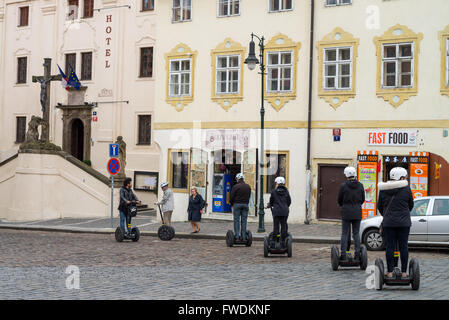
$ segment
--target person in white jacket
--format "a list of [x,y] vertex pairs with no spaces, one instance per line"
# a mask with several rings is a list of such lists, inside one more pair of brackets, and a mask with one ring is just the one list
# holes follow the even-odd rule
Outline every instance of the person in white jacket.
[[161,201],[154,203],[157,205],[162,205],[161,209],[164,217],[165,223],[166,225],[170,226],[171,224],[171,219],[174,208],[174,197],[173,192],[168,186],[168,182],[164,182],[160,185],[163,191],[163,197]]

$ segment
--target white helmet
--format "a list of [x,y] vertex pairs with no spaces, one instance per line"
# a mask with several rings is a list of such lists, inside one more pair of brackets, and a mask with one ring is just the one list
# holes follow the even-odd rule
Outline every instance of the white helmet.
[[285,178],[280,176],[275,179],[275,183],[279,185],[284,185],[285,183]]
[[238,173],[236,176],[236,180],[238,181],[239,180],[244,179],[244,177],[243,173]]
[[391,168],[390,175],[390,179],[398,181],[399,180],[403,177],[407,177],[408,173],[406,169],[401,167],[396,167],[392,169]]
[[348,178],[352,177],[356,177],[357,173],[356,174],[356,169],[353,167],[352,167],[349,166],[344,169],[344,175]]
[[160,184],[161,189],[162,188],[166,186],[168,186],[168,182],[164,182]]

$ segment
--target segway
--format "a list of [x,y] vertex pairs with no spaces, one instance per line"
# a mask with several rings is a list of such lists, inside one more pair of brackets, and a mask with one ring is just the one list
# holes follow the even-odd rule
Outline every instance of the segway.
[[375,261],[376,270],[375,274],[376,278],[376,290],[382,290],[384,285],[391,286],[407,286],[411,285],[412,290],[418,290],[420,285],[420,273],[419,262],[416,258],[412,258],[409,263],[409,277],[402,277],[402,273],[400,268],[398,266],[399,261],[399,257],[398,244],[396,244],[396,250],[394,254],[394,264],[393,277],[391,278],[386,277],[385,272],[383,259],[377,258]]
[[346,255],[346,259],[342,260],[340,256],[340,250],[336,244],[332,245],[331,250],[331,265],[333,270],[336,271],[340,267],[360,267],[361,270],[366,270],[368,263],[368,256],[366,246],[362,244],[360,247],[360,256],[357,260],[354,254],[354,258],[350,252],[351,242],[351,230],[349,230],[349,234]]
[[244,245],[248,247],[250,247],[252,244],[252,240],[253,240],[251,231],[247,230],[246,233],[246,239],[235,238],[235,235],[233,231],[232,230],[228,230],[226,234],[226,243],[228,247],[232,247],[235,245]]
[[117,242],[121,242],[124,240],[131,240],[135,242],[139,241],[140,237],[140,232],[138,227],[131,227],[131,219],[137,215],[137,210],[136,201],[131,201],[127,208],[128,210],[128,214],[130,217],[128,225],[128,230],[132,230],[128,233],[124,233],[121,227],[119,226],[116,228],[115,233],[115,238]]
[[175,235],[175,230],[173,227],[165,225],[165,223],[160,205],[158,203],[158,207],[161,218],[162,224],[163,225],[159,227],[158,232],[158,238],[164,241],[168,241],[172,239]]
[[292,236],[289,232],[283,244],[282,242],[279,234],[275,236],[272,231],[269,235],[264,237],[264,257],[268,257],[270,253],[271,254],[286,254],[289,256],[287,257],[292,257]]

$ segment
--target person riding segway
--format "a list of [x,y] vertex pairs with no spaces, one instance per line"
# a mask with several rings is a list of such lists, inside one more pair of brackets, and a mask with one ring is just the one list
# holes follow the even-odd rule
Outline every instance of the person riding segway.
[[234,231],[228,229],[226,236],[226,243],[228,247],[232,247],[234,244],[245,245],[249,247],[252,243],[252,235],[251,231],[247,230],[247,223],[249,208],[249,203],[251,192],[251,188],[248,184],[244,182],[244,176],[242,173],[238,173],[236,176],[237,183],[233,187],[231,191],[230,199],[230,203],[232,207],[234,220]]
[[[331,264],[333,270],[337,270],[339,266],[346,267],[360,266],[363,271],[367,268],[368,260],[366,247],[360,244],[360,237],[359,233],[362,216],[362,206],[365,201],[365,193],[363,185],[356,179],[357,174],[355,168],[349,166],[344,169],[344,174],[347,179],[340,187],[338,195],[338,203],[341,208],[342,223],[341,248],[341,255],[336,244],[331,247]],[[354,257],[350,254],[351,238],[351,225],[355,249]]]
[[155,203],[158,207],[161,219],[162,224],[158,230],[158,237],[164,241],[168,241],[172,239],[175,235],[175,229],[171,225],[171,219],[174,208],[174,197],[173,192],[168,186],[168,182],[163,182],[160,186],[163,192],[163,197],[161,201]]
[[[418,290],[420,280],[419,263],[417,259],[412,259],[408,265],[408,240],[411,224],[410,212],[414,206],[413,196],[407,180],[407,170],[401,167],[395,167],[390,172],[390,181],[384,183],[382,182],[377,185],[380,191],[378,201],[378,209],[383,217],[382,226],[383,232],[386,242],[386,251],[387,271],[384,275],[384,265],[382,259],[376,259],[375,264],[379,273],[378,278],[377,289],[381,290],[383,285],[412,285],[412,289]],[[400,253],[401,269],[398,268],[399,252]],[[409,264],[409,276],[406,272]]]
[[116,228],[115,235],[116,241],[121,242],[124,240],[131,240],[135,242],[139,240],[140,236],[140,232],[137,227],[131,228],[131,219],[137,215],[137,204],[140,204],[141,202],[134,193],[131,188],[132,178],[126,178],[123,185],[120,190],[120,203],[118,209],[120,213],[120,226]]
[[276,187],[271,193],[270,200],[266,208],[271,208],[273,219],[273,231],[269,235],[264,237],[264,256],[267,257],[269,253],[274,254],[283,254],[287,253],[288,257],[292,257],[292,237],[288,230],[288,226],[287,222],[289,213],[289,207],[291,204],[291,198],[288,190],[285,186],[285,178],[281,177],[277,177],[275,180]]

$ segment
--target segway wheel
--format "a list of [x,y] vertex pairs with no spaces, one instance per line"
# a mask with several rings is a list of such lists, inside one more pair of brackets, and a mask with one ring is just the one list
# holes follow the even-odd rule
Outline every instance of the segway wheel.
[[289,235],[289,237],[287,237],[286,241],[287,253],[288,257],[292,257],[292,239]]
[[363,245],[361,245],[360,251],[360,269],[365,271],[368,265],[368,261],[367,248]]
[[267,236],[265,236],[264,239],[264,257],[268,257],[268,251],[269,243],[268,243],[269,241]]
[[252,240],[253,240],[251,231],[247,231],[246,235],[247,237],[246,246],[249,247],[252,245]]
[[385,277],[384,268],[384,264],[382,259],[378,258],[375,261],[375,282],[376,290],[381,290],[383,289],[384,281],[384,275]]
[[232,247],[234,242],[234,235],[233,231],[229,230],[228,230],[226,234],[226,243],[228,247]]
[[121,227],[117,227],[115,231],[115,238],[117,242],[122,242],[124,239],[124,235],[122,230]]
[[131,232],[132,236],[132,241],[134,242],[138,242],[140,238],[140,231],[137,227],[133,227],[135,228],[132,228]]
[[162,225],[158,230],[158,236],[161,240],[166,241],[167,241],[171,240],[174,236],[175,235],[174,228],[170,226]]
[[333,271],[337,271],[339,266],[339,250],[337,246],[337,245],[334,244],[331,248],[331,263],[332,269]]
[[420,282],[420,271],[418,259],[412,258],[409,264],[409,275],[411,279],[411,283],[413,291],[414,290],[419,290]]

